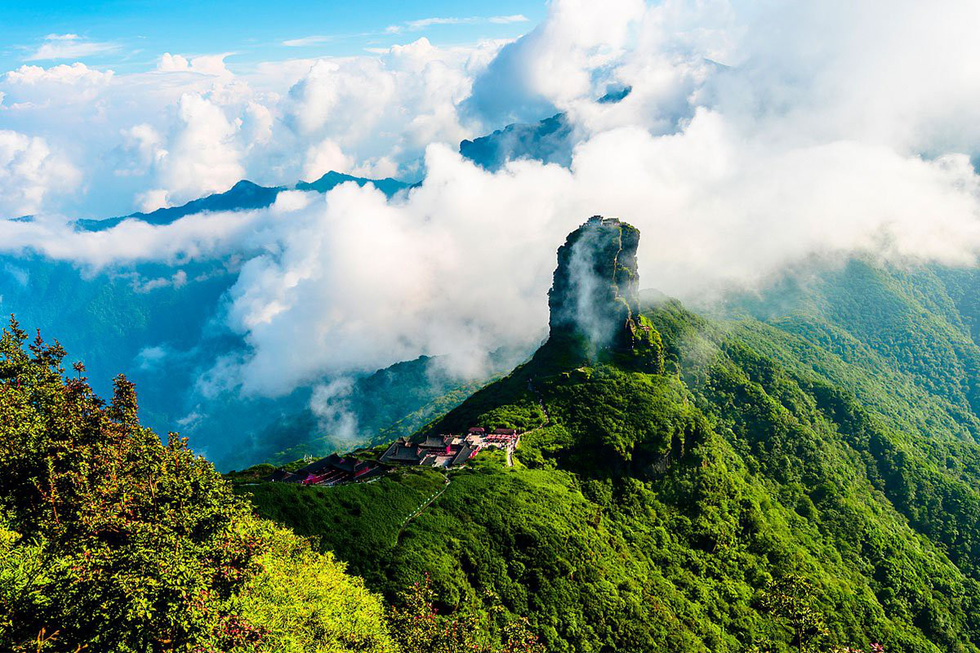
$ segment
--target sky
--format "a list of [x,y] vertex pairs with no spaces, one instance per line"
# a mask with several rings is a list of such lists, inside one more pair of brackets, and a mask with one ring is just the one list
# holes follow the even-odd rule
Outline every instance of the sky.
[[[204,3],[182,3],[143,1],[63,2],[53,3],[1,2],[4,19],[0,25],[0,66],[9,71],[25,62],[57,63],[79,59],[94,66],[109,67],[120,72],[138,72],[154,68],[157,58],[166,52],[193,55],[227,53],[229,65],[242,68],[266,61],[315,56],[347,56],[361,54],[368,48],[384,48],[403,41],[405,33],[424,35],[437,44],[470,44],[486,38],[516,38],[544,16],[544,4],[522,0],[459,2],[445,0],[346,2],[330,0],[316,2],[245,0],[214,0]],[[53,40],[51,36],[76,35],[70,42]]]
[[[489,352],[500,346],[532,346],[547,325],[547,293],[558,247],[568,232],[595,213],[619,217],[641,228],[640,283],[688,300],[731,289],[759,289],[802,262],[867,254],[887,260],[973,265],[980,250],[980,122],[974,118],[980,102],[980,5],[976,2],[747,0],[554,0],[550,3],[430,4],[402,3],[317,4],[317,9],[210,4],[207,10],[120,2],[98,19],[77,6],[43,17],[15,7],[4,16],[5,72],[0,77],[0,216],[36,215],[34,222],[0,220],[0,253],[68,261],[91,277],[151,262],[171,266],[176,284],[185,261],[225,261],[236,276],[214,321],[243,338],[245,348],[210,365],[200,378],[201,391],[278,396],[325,378],[364,373],[424,354],[444,356],[461,375],[479,373]],[[74,217],[118,215],[172,205],[229,188],[242,177],[270,185],[313,179],[329,170],[423,182],[391,200],[372,188],[344,185],[323,196],[288,191],[266,210],[189,216],[164,228],[129,221],[99,234],[76,232],[69,224]],[[536,121],[560,111],[568,117],[571,163],[565,166],[518,159],[491,173],[460,157],[458,143],[517,121]],[[610,87],[633,89],[618,103],[598,102]]]

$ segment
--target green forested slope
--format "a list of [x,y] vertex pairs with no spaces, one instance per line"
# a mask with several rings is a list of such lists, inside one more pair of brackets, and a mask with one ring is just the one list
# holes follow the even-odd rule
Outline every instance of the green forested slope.
[[[523,619],[497,610],[491,618],[436,614],[429,582],[405,588],[394,610],[331,554],[316,551],[309,540],[256,516],[209,462],[189,451],[186,440],[170,434],[166,444],[139,422],[135,386],[121,375],[115,381],[113,401],[106,403],[87,385],[82,364],[75,364],[70,379],[62,365],[66,350],[37,338],[28,346],[26,334],[13,319],[0,336],[0,650],[15,653],[78,653],[83,650],[140,653],[543,653]],[[362,515],[358,499],[369,505],[376,533],[350,528],[347,551],[359,545],[367,555],[398,531],[401,513],[444,484],[440,475],[409,478],[400,491],[389,492],[390,480],[380,482],[373,497],[361,490],[341,504],[352,519]],[[280,520],[298,519],[303,513],[280,500],[275,503]],[[317,504],[313,494],[297,497],[301,503]]]
[[[738,312],[704,319],[669,301],[645,310],[662,341],[667,363],[663,375],[643,371],[631,360],[609,355],[588,363],[549,346],[514,373],[477,393],[427,430],[446,431],[473,425],[526,427],[515,468],[490,455],[472,469],[451,474],[451,483],[433,505],[401,530],[386,527],[374,547],[351,546],[352,531],[380,532],[377,510],[351,508],[376,503],[365,486],[318,491],[290,488],[324,518],[300,522],[275,507],[284,499],[260,485],[253,498],[260,512],[299,525],[390,598],[421,574],[430,574],[444,609],[492,610],[498,601],[515,613],[526,614],[551,651],[672,651],[823,650],[881,642],[888,651],[976,651],[980,645],[980,497],[978,480],[976,294],[962,271],[888,269],[861,262],[780,291],[778,302],[737,302]],[[392,497],[422,482],[411,471],[389,477]]]

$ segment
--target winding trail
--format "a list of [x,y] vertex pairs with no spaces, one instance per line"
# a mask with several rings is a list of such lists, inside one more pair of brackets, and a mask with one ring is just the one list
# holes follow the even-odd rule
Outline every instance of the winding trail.
[[444,475],[445,482],[442,487],[431,495],[420,504],[418,508],[409,515],[401,524],[396,539],[396,541],[411,521],[418,517],[424,510],[442,495],[452,482],[448,475]]
[[528,388],[534,395],[546,419],[543,425],[532,430],[536,430],[539,428],[544,428],[552,425],[552,421],[546,406],[540,393],[534,385],[533,380],[529,379],[528,382]]
[[[399,538],[407,526],[444,493],[451,483],[450,475],[444,474],[445,484],[421,503],[418,508],[409,515],[401,524],[398,533],[397,538]],[[540,407],[546,419],[543,425],[529,431],[524,434],[525,435],[541,428],[544,428],[552,425],[552,421],[549,413],[540,394],[535,387],[532,380],[528,379],[528,388],[535,396]],[[513,452],[515,447],[508,447],[506,450],[506,458],[508,467],[513,467]]]

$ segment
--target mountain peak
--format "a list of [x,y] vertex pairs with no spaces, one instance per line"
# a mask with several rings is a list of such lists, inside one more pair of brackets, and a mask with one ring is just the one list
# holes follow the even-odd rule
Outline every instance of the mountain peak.
[[335,171],[329,171],[313,182],[300,182],[294,187],[298,190],[313,191],[324,193],[343,183],[350,182],[358,183],[359,187],[369,183],[389,197],[400,191],[410,187],[408,183],[390,178],[378,179],[370,179],[353,176]]
[[231,191],[245,192],[263,188],[257,184],[251,181],[246,179],[242,179],[235,184],[230,190]]
[[586,343],[591,353],[603,349],[619,349],[631,347],[639,313],[638,273],[636,255],[640,233],[638,229],[615,218],[593,217],[569,235],[558,251],[558,263],[549,297],[551,339],[571,339]]

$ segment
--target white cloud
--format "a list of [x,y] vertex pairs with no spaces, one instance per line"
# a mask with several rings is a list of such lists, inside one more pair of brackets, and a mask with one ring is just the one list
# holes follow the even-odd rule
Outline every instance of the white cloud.
[[6,73],[4,77],[6,82],[19,85],[32,86],[48,83],[97,86],[107,84],[111,81],[114,72],[110,70],[104,72],[90,68],[81,62],[76,62],[70,65],[64,64],[54,66],[46,69],[36,65],[24,65],[16,70]]
[[318,418],[320,430],[330,434],[331,438],[349,441],[355,440],[359,434],[356,414],[351,411],[349,399],[354,386],[352,378],[339,378],[325,384],[317,385],[312,392],[309,406],[311,410]]
[[405,27],[410,30],[420,30],[435,25],[471,24],[479,21],[481,19],[474,17],[465,18],[455,17],[430,17],[406,22]]
[[118,44],[110,42],[102,42],[87,40],[75,34],[49,34],[41,45],[23,60],[27,61],[77,59],[110,53],[121,49]]
[[169,207],[171,204],[167,189],[150,189],[138,194],[136,198],[138,212],[149,213],[159,209]]
[[145,347],[138,352],[136,359],[138,365],[141,370],[151,370],[159,368],[168,355],[167,350],[161,346]]
[[456,108],[469,92],[469,77],[464,69],[470,52],[440,49],[423,38],[403,46],[394,46],[375,57],[322,60],[315,62],[307,74],[291,88],[284,106],[285,122],[302,142],[332,140],[359,165],[385,157],[406,166],[410,175],[425,146],[432,142],[456,143],[472,134],[460,124]]
[[392,178],[398,176],[398,164],[389,157],[383,156],[375,159],[366,161],[351,171],[354,176],[358,176],[370,179],[379,179]]
[[225,64],[224,60],[229,54],[200,55],[189,59],[181,55],[173,55],[169,52],[163,54],[158,61],[157,70],[161,72],[182,72],[213,76],[227,76],[231,74]]
[[619,0],[615,2],[598,3],[587,0],[560,0],[550,4],[547,20],[522,38],[503,47],[484,73],[474,81],[473,96],[467,104],[477,114],[498,123],[516,121],[537,120],[558,108],[567,108],[574,101],[592,97],[597,74],[613,66],[627,52],[626,48],[632,41],[636,25],[642,20],[648,9],[643,0]]
[[[469,93],[470,79],[499,45],[485,43],[474,48],[439,48],[422,39],[368,56],[261,63],[245,74],[230,71],[222,54],[191,57],[170,53],[162,54],[152,72],[119,74],[94,69],[81,63],[48,67],[25,66],[0,76],[2,125],[20,133],[41,135],[51,148],[85,161],[84,186],[101,192],[66,196],[62,209],[91,216],[120,215],[136,209],[147,210],[194,198],[194,193],[224,190],[239,179],[233,173],[269,185],[291,184],[303,176],[310,165],[303,155],[312,145],[332,140],[350,160],[346,168],[382,171],[389,175],[417,179],[423,149],[432,141],[452,143],[479,133],[475,124],[462,125],[456,107]],[[189,129],[185,96],[199,97],[228,123],[219,126],[209,147],[190,148],[183,135]],[[202,158],[193,162],[195,150]]]
[[0,217],[14,217],[35,212],[40,208],[48,195],[72,191],[79,182],[79,172],[65,157],[51,150],[44,139],[8,130],[0,130]]
[[69,65],[62,64],[46,68],[35,65],[24,65],[0,76],[0,81],[8,90],[12,101],[10,109],[27,116],[44,112],[56,113],[67,110],[76,114],[80,109],[84,111],[96,108],[99,96],[111,88],[115,74],[112,70],[101,71],[89,67],[82,63],[77,62]]
[[307,150],[303,172],[303,180],[313,181],[330,171],[345,173],[349,171],[353,162],[349,156],[345,155],[338,144],[328,138],[316,145],[312,146]]
[[488,22],[496,24],[509,24],[526,22],[530,21],[527,17],[521,14],[516,14],[512,15],[494,16],[488,19]]
[[124,141],[124,145],[131,154],[127,159],[132,165],[125,172],[129,174],[135,173],[140,175],[155,166],[161,164],[168,154],[161,134],[150,124],[142,123],[121,131]]
[[244,110],[242,129],[244,140],[248,149],[267,144],[272,140],[275,124],[275,117],[267,106],[254,101],[249,101]]
[[145,279],[138,277],[133,279],[133,289],[139,293],[148,293],[161,288],[173,288],[178,289],[186,285],[187,281],[187,274],[184,270],[180,270],[168,277],[158,277],[149,279]]
[[497,24],[512,24],[529,21],[526,17],[521,14],[486,17],[473,16],[469,17],[431,17],[407,21],[401,24],[388,26],[385,31],[390,34],[396,34],[406,31],[420,31],[435,25],[460,25],[486,23]]
[[[547,252],[553,248],[548,221],[557,221],[559,230],[572,221],[557,214],[553,199],[572,180],[566,170],[533,166],[519,179],[508,174],[488,175],[444,148],[436,147],[429,152],[429,179],[406,203],[387,203],[379,191],[346,184],[282,222],[291,228],[277,233],[279,255],[261,255],[247,262],[231,295],[230,321],[253,346],[253,354],[242,363],[241,376],[246,392],[276,394],[328,370],[334,372],[370,370],[423,353],[450,353],[462,368],[471,371],[475,352],[484,352],[492,342],[527,342],[539,336],[545,309],[541,287],[554,267]],[[501,230],[501,216],[528,215],[529,208],[545,211]],[[492,274],[481,262],[497,261],[509,269]],[[300,349],[287,343],[301,333],[308,346]]]
[[40,216],[31,222],[0,221],[0,252],[17,255],[33,251],[54,260],[74,262],[95,272],[109,266],[152,261],[177,264],[190,260],[207,260],[228,256],[233,253],[253,252],[250,230],[258,216],[254,213],[216,213],[185,218],[166,226],[155,226],[136,220],[126,220],[113,229],[99,232],[76,231],[70,223],[56,217]]
[[241,162],[242,154],[235,139],[240,125],[235,121],[229,120],[221,108],[207,99],[195,94],[183,95],[178,104],[179,123],[175,134],[167,150],[158,156],[159,180],[163,182],[163,188],[151,190],[151,194],[166,191],[166,204],[190,200],[208,193],[226,190],[243,177],[245,172]]
[[294,39],[284,40],[281,45],[288,47],[305,47],[313,45],[318,45],[329,42],[335,37],[323,35],[313,35],[311,36],[303,37]]

